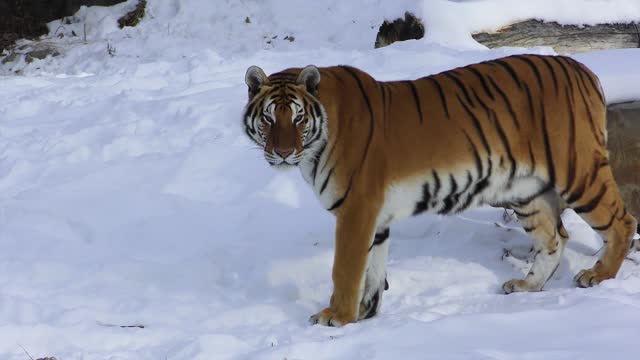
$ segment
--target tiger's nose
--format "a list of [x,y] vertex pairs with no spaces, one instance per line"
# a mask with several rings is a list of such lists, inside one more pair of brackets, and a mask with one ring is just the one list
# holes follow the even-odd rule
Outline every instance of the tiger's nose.
[[275,149],[275,152],[283,159],[285,159],[294,152],[294,149],[292,148],[288,149]]

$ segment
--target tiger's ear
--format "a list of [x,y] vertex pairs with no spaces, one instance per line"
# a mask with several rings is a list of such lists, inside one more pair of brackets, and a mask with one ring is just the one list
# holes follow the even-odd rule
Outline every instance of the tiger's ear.
[[249,93],[249,99],[253,98],[259,91],[262,86],[268,81],[268,77],[260,67],[254,65],[248,68],[245,75],[245,82],[248,87]]
[[312,65],[308,65],[301,71],[297,79],[297,83],[301,85],[305,85],[307,91],[312,95],[317,96],[318,92],[318,87],[320,80],[320,74],[319,70],[316,66]]

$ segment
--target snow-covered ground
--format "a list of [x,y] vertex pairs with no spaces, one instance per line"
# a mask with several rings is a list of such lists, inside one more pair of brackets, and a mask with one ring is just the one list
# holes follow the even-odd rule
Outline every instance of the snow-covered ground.
[[[60,360],[79,359],[141,360],[151,359],[637,359],[640,334],[640,266],[627,259],[616,279],[590,289],[576,289],[570,280],[578,270],[592,265],[602,241],[573,213],[563,215],[571,238],[560,268],[541,293],[501,295],[501,282],[526,273],[527,263],[505,253],[524,254],[531,244],[515,220],[504,223],[502,209],[482,208],[453,217],[419,216],[392,228],[388,290],[378,317],[338,329],[308,325],[308,316],[326,306],[330,294],[334,228],[332,216],[323,210],[297,172],[274,172],[242,132],[240,114],[246,99],[244,71],[255,63],[270,73],[290,66],[352,64],[383,80],[418,77],[478,61],[520,52],[553,53],[549,48],[487,50],[469,40],[469,31],[491,28],[531,15],[571,23],[640,19],[640,1],[447,1],[329,0],[323,1],[149,0],[148,17],[137,27],[118,30],[114,21],[136,3],[132,0],[112,8],[82,8],[69,24],[54,22],[50,41],[63,49],[63,56],[34,62],[0,65],[0,121],[0,359],[17,360],[55,356]],[[600,76],[609,102],[640,99],[640,50],[622,50],[576,55]],[[428,38],[372,50],[376,32],[383,19],[399,17],[406,9],[416,11],[428,24]],[[88,42],[82,40],[85,23]]]

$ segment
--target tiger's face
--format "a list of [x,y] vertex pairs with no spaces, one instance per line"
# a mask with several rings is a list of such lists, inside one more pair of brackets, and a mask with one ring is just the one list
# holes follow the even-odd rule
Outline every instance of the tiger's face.
[[318,142],[326,137],[325,113],[324,109],[316,97],[320,76],[319,70],[314,66],[308,66],[298,74],[286,72],[277,73],[268,78],[258,66],[252,66],[247,70],[245,81],[248,87],[249,99],[244,111],[244,124],[247,135],[259,146],[263,149],[265,158],[270,165],[278,167],[288,167],[298,165],[313,149]]

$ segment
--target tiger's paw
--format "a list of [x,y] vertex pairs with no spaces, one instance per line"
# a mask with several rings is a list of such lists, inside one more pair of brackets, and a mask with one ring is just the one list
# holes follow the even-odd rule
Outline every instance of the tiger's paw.
[[542,286],[534,283],[525,279],[512,279],[502,284],[502,288],[505,294],[510,294],[516,292],[525,292],[540,291],[542,288]]
[[340,327],[348,323],[356,322],[355,318],[351,319],[348,317],[343,315],[336,312],[330,308],[325,308],[325,309],[309,318],[309,322],[313,325],[318,324],[325,326],[334,327]]
[[577,286],[583,288],[592,287],[607,279],[607,277],[591,269],[584,269],[579,272],[574,278],[574,280]]

